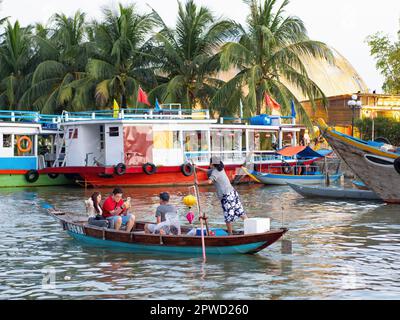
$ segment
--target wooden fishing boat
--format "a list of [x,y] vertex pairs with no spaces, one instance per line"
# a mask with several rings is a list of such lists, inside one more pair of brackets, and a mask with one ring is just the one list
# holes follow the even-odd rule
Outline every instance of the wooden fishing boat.
[[304,197],[309,198],[327,198],[341,200],[366,200],[381,201],[381,198],[372,191],[361,190],[355,189],[345,189],[328,187],[312,186],[307,186],[289,183],[288,185],[295,191]]
[[353,186],[360,190],[369,190],[367,186],[362,182],[357,180],[353,180],[352,182]]
[[[49,213],[60,222],[64,230],[72,237],[82,243],[90,245],[126,250],[134,252],[144,252],[148,251],[155,252],[187,254],[198,255],[202,255],[202,240],[201,236],[190,236],[186,235],[174,236],[149,235],[144,233],[144,223],[137,222],[135,231],[131,233],[106,229],[88,225],[87,219],[78,219],[70,214],[65,214],[55,211],[49,210]],[[244,235],[243,232],[236,232],[231,236],[205,236],[206,253],[216,255],[250,254],[254,254],[263,250],[278,241],[288,230],[283,228],[264,233]],[[182,228],[182,234],[185,234],[191,230],[190,228]]]
[[397,149],[387,150],[383,144],[379,144],[375,142],[368,142],[340,133],[327,126],[323,119],[319,119],[318,124],[325,138],[340,157],[351,169],[357,176],[368,188],[374,192],[387,203],[396,203],[400,204],[400,188],[397,187],[400,185],[400,154]]
[[[255,171],[251,171],[245,168],[242,168],[254,181],[268,185],[286,185],[289,183],[293,183],[303,185],[312,185],[324,183],[326,179],[326,175],[322,174],[299,175],[279,174],[267,173],[263,173]],[[343,174],[339,173],[340,174],[333,174],[329,175],[330,182],[336,182],[341,178]]]

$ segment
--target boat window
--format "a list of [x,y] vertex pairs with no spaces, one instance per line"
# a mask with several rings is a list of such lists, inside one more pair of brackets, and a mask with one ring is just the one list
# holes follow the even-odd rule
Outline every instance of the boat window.
[[243,152],[243,130],[212,130],[211,133],[211,146],[212,154],[221,158],[225,162],[230,162],[243,161],[245,156]]
[[112,137],[119,137],[119,127],[110,127],[109,136]]
[[12,147],[12,135],[10,134],[3,134],[3,148],[8,148]]
[[279,133],[275,131],[250,130],[249,130],[248,134],[249,144],[249,152],[253,152],[255,162],[263,161],[276,160],[276,149],[279,145]]
[[184,145],[186,160],[192,159],[196,162],[209,162],[210,156],[209,152],[208,131],[191,131],[187,132],[184,132]]
[[180,131],[157,131],[159,132],[154,132],[154,149],[181,149],[180,135]]
[[104,125],[100,125],[99,130],[100,128],[100,150],[104,150],[105,140],[105,136]]
[[78,139],[78,129],[69,129],[69,139]]

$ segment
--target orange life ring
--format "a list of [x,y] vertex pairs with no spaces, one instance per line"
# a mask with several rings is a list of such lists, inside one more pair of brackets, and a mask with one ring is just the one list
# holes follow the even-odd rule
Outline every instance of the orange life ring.
[[[27,153],[31,151],[32,149],[32,140],[27,136],[23,136],[19,138],[18,138],[17,142],[17,146],[18,150],[22,153]],[[23,148],[21,145],[21,144],[23,141],[27,141],[27,145],[26,148]]]

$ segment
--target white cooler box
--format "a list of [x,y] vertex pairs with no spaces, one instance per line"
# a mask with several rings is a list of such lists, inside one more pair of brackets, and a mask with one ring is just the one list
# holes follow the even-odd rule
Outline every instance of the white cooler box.
[[251,218],[244,221],[244,231],[245,235],[251,234],[255,234],[268,232],[272,229],[270,228],[271,220],[272,219],[266,218]]

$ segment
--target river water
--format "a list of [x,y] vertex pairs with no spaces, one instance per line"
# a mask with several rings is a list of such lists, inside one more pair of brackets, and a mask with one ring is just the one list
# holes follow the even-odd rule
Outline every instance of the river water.
[[[272,227],[278,228],[283,225],[291,230],[285,238],[293,242],[293,254],[281,254],[281,241],[255,256],[209,256],[205,265],[200,257],[152,254],[136,254],[84,246],[69,237],[55,220],[48,215],[42,207],[46,201],[68,211],[83,212],[83,199],[90,197],[91,192],[76,188],[0,189],[0,299],[225,299],[400,299],[400,207],[371,202],[355,202],[307,200],[296,194],[288,187],[264,187],[255,185],[237,187],[250,217],[272,217]],[[169,191],[172,196],[172,202],[184,210],[181,196],[187,194],[188,188],[166,188],[162,189],[125,189],[125,194],[133,197],[135,213],[139,220],[153,220],[159,191]],[[202,205],[210,217],[210,224],[224,223],[214,188],[201,188]],[[112,190],[102,189],[103,196]]]

